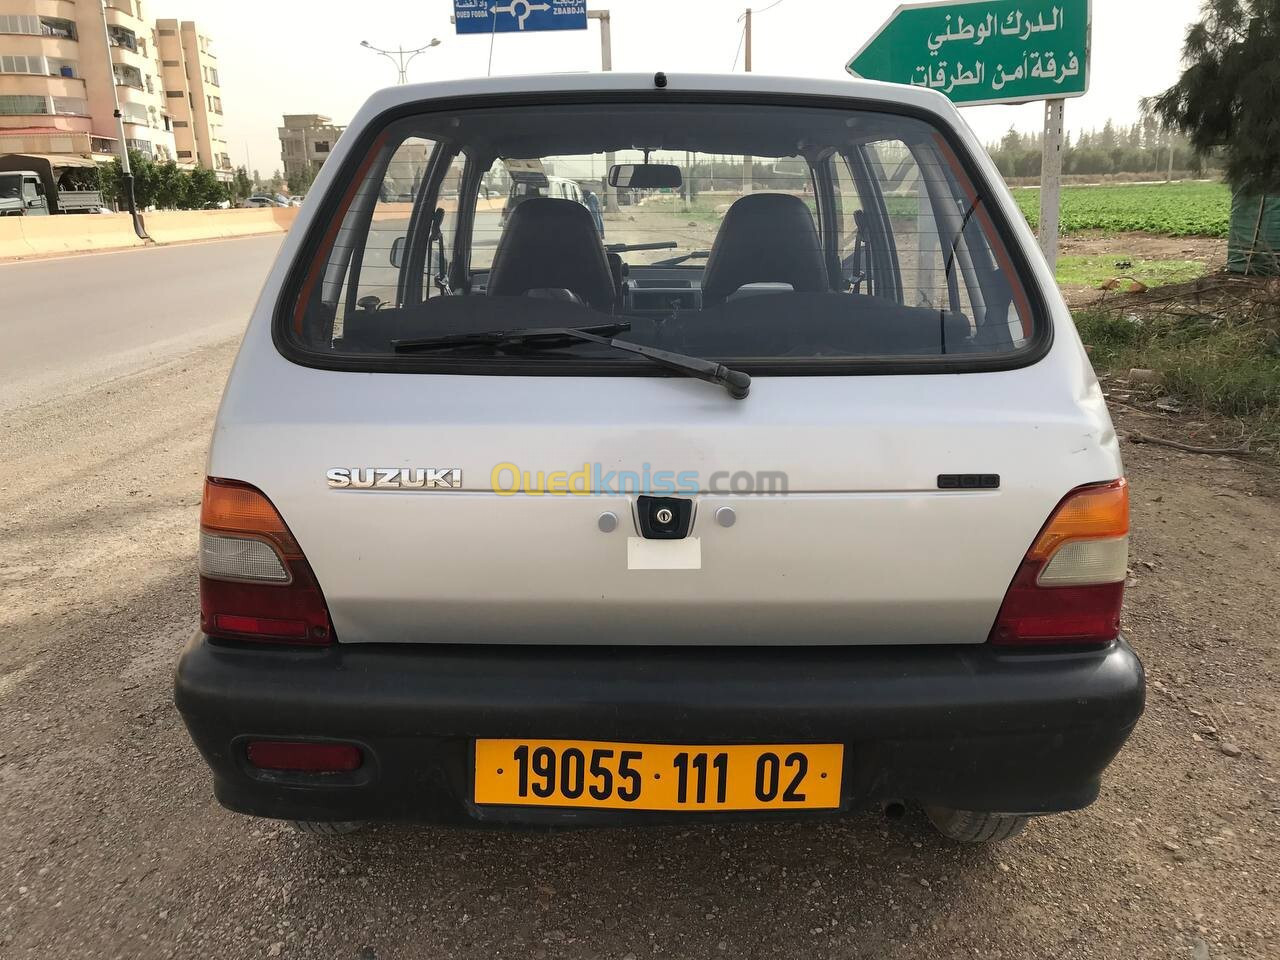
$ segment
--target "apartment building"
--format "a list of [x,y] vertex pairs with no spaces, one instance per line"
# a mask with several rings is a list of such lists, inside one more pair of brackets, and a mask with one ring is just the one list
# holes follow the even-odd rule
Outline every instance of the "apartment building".
[[[166,84],[158,26],[148,20],[141,0],[0,0],[0,153],[71,154],[105,160],[118,154],[118,130],[113,111],[118,96],[127,146],[160,161],[172,160],[192,168],[198,163],[217,170],[227,148],[221,139],[221,99],[208,42],[191,23],[172,28],[185,38],[187,26],[191,27],[193,72],[201,81],[198,94],[206,112],[201,113],[208,149],[202,154],[197,145],[178,147],[175,100]],[[196,92],[187,85],[182,89],[187,110],[194,111]],[[185,113],[186,130],[200,130]],[[176,57],[187,73],[185,52]]]
[[211,41],[200,31],[194,22],[160,18],[155,25],[166,101],[172,122],[178,161],[192,163],[214,170],[220,179],[231,180],[233,170],[223,130],[223,109],[217,60]]
[[277,130],[281,142],[283,167],[286,179],[299,174],[308,169],[313,174],[320,169],[345,128],[333,124],[329,117],[316,114],[303,115],[283,115],[283,125]]

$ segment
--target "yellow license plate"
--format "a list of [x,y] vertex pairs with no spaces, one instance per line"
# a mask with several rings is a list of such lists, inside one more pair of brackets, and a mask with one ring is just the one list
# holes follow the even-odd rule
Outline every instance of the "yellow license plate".
[[564,740],[481,739],[475,744],[474,797],[476,804],[703,812],[752,810],[831,809],[839,807],[843,754],[842,744],[688,746]]

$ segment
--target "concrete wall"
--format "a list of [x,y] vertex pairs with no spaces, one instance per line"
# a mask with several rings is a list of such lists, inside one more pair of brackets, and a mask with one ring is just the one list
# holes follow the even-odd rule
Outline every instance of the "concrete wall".
[[[134,234],[131,218],[124,214],[109,215],[67,215],[40,217],[0,217],[0,259],[145,246]],[[287,232],[299,212],[298,208],[258,208],[202,211],[166,211],[147,214],[144,218],[148,233],[156,243],[173,243]]]
[[[0,260],[24,257],[145,246],[134,234],[131,219],[125,214],[106,215],[65,215],[29,217],[0,217]],[[187,211],[163,211],[143,214],[147,232],[156,243],[164,244],[287,232],[300,212],[298,207]],[[380,221],[408,220],[413,209],[410,203],[379,203],[373,218]],[[503,199],[480,199],[477,204],[477,210],[497,212],[503,208]],[[439,203],[448,212],[456,211],[456,198],[444,198]]]

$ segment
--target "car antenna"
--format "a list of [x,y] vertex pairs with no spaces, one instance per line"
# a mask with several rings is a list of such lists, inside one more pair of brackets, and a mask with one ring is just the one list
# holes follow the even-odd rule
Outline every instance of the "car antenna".
[[655,73],[654,82],[655,87],[660,88],[665,88],[668,82],[666,74],[660,71]]

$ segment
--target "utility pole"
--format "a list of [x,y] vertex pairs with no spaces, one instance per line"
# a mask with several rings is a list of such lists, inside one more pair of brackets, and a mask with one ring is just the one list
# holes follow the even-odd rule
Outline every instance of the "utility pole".
[[360,41],[361,46],[389,59],[398,70],[398,85],[407,85],[407,69],[412,60],[428,49],[439,45],[441,41],[437,38],[433,38],[430,42],[422,47],[409,50],[399,47],[394,50],[390,50],[379,48],[364,40]]
[[132,219],[135,232],[140,239],[150,240],[136,203],[134,183],[128,151],[114,70],[114,61],[112,55],[112,48],[106,16],[106,5],[104,0],[102,10],[108,79],[112,93],[114,106],[113,115],[116,121],[119,151],[119,160],[122,174],[124,198],[127,209]]
[[[744,27],[744,56],[745,72],[752,73],[752,9],[746,7]],[[743,195],[750,194],[753,190],[753,156],[743,156],[743,178],[742,191]]]
[[[611,37],[611,21],[610,10],[588,10],[587,15],[588,19],[600,20],[601,54],[602,72],[612,72]],[[605,156],[605,174],[602,184],[602,189],[604,196],[604,212],[609,213],[616,213],[618,208],[616,190],[608,182],[608,175],[615,163],[615,153],[607,152]]]

